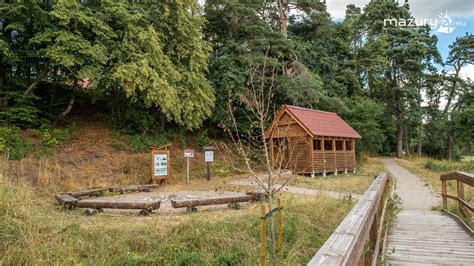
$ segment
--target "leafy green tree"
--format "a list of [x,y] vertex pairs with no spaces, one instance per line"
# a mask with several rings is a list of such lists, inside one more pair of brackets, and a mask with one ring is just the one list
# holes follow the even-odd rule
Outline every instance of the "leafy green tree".
[[[210,115],[215,99],[213,91],[205,76],[207,69],[207,54],[210,49],[209,45],[202,40],[200,30],[204,21],[198,16],[199,12],[197,2],[188,0],[145,4],[141,8],[147,16],[125,30],[123,44],[119,49],[121,54],[117,65],[113,70],[113,76],[123,88],[126,95],[134,99],[143,99],[146,106],[154,106],[169,120],[188,128],[194,128],[200,126],[203,120]],[[140,25],[149,25],[144,28]]]
[[49,101],[49,107],[61,103],[63,110],[60,115],[66,116],[72,109],[77,97],[83,95],[85,99],[106,102],[109,106],[121,101],[124,106],[130,107],[132,102],[140,101],[156,116],[187,128],[196,128],[210,115],[214,102],[214,92],[206,78],[208,54],[210,47],[202,38],[201,29],[205,20],[200,15],[198,3],[191,0],[182,0],[167,2],[131,2],[106,0],[100,1],[74,1],[58,0],[56,1],[8,1],[0,7],[2,35],[0,39],[0,51],[2,67],[0,73],[0,92],[2,96],[0,111],[8,105],[7,91],[23,91],[25,95],[36,94]]
[[375,154],[379,154],[383,152],[384,145],[386,138],[382,129],[382,122],[384,119],[384,106],[381,104],[369,98],[361,96],[355,96],[346,102],[347,106],[350,111],[343,116],[357,132],[359,132],[363,138],[357,142],[357,147],[358,151],[363,151]]

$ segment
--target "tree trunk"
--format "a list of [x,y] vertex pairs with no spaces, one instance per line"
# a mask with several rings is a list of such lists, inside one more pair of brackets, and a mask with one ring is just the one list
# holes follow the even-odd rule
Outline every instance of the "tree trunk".
[[47,74],[49,71],[49,69],[47,68],[43,70],[38,74],[38,75],[34,81],[30,84],[24,92],[24,95],[26,95],[30,93],[41,81]]
[[74,91],[73,90],[73,94],[72,94],[69,102],[66,108],[61,114],[62,117],[64,117],[68,115],[71,111],[75,101],[76,96]]
[[417,152],[417,156],[420,157],[422,156],[423,137],[423,127],[424,126],[420,125],[418,135]]
[[279,13],[279,24],[280,24],[282,28],[282,32],[285,37],[287,37],[287,21],[286,17],[285,8],[283,5],[281,0],[277,0],[277,4]]
[[[4,90],[6,83],[6,64],[2,64],[1,66],[0,73],[0,97],[1,97],[4,91]],[[0,98],[0,111],[2,111],[4,107],[4,99],[2,98]]]
[[159,121],[160,127],[163,131],[164,130],[166,125],[166,117],[164,113],[160,111],[159,117]]
[[[403,131],[404,125],[403,127],[403,122],[398,120],[397,140],[397,149],[396,151],[398,159],[403,157]],[[398,119],[400,120],[400,118]]]
[[406,156],[410,156],[410,148],[408,134],[408,129],[406,128],[408,128],[405,124],[404,129],[404,138],[405,154]]
[[446,159],[450,161],[452,160],[453,154],[453,138],[452,136],[448,136],[447,146],[446,151],[447,149],[446,155]]

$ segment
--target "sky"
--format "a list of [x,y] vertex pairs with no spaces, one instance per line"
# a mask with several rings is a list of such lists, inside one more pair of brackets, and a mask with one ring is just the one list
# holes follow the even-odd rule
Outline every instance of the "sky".
[[[437,23],[437,25],[432,31],[438,38],[438,48],[445,61],[449,52],[449,46],[457,37],[461,37],[467,34],[474,34],[474,0],[408,0],[412,14],[417,22],[426,21]],[[344,18],[347,4],[353,4],[358,7],[362,8],[371,0],[326,0],[328,11],[334,20],[340,20]],[[470,78],[474,81],[474,65],[468,65],[462,69],[461,74],[463,78]],[[448,28],[441,25],[447,20],[451,22],[452,27]],[[399,4],[403,4],[406,0],[399,0]]]

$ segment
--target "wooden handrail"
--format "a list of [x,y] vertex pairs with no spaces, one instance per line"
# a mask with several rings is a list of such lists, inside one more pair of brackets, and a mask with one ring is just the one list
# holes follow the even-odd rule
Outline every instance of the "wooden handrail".
[[[388,177],[386,173],[380,173],[368,189],[336,229],[334,232],[307,265],[341,265],[376,264],[380,261],[379,256],[379,252],[381,247],[382,235],[384,222],[385,210],[387,206]],[[368,253],[364,253],[364,247],[368,244]]]
[[[464,220],[468,219],[473,215],[469,212],[474,212],[474,208],[469,203],[465,201],[464,196],[464,183],[470,186],[474,186],[474,175],[469,173],[463,172],[454,172],[446,174],[439,176],[442,183],[442,187],[443,209],[444,211],[458,219],[470,233],[473,233],[471,229],[464,223]],[[452,213],[448,210],[448,205],[446,200],[451,199],[458,201],[458,206],[459,216]],[[447,192],[447,182],[451,180],[455,180],[457,184],[457,196],[449,195]]]
[[457,180],[462,182],[471,186],[474,186],[474,175],[469,173],[458,171],[454,172],[453,172],[446,174],[441,175],[440,178],[441,181],[446,180],[444,181],[451,180]]

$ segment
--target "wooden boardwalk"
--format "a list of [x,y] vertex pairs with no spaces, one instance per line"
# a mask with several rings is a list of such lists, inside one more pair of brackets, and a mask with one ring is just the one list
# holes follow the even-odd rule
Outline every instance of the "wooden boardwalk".
[[396,193],[400,196],[402,203],[401,210],[397,216],[395,223],[390,230],[386,251],[387,261],[389,265],[474,265],[474,236],[469,235],[458,223],[457,221],[439,212],[430,210],[439,203],[439,199],[435,197],[425,184],[419,178],[400,166],[393,159],[384,159],[384,164],[387,169],[397,180],[397,184]]

